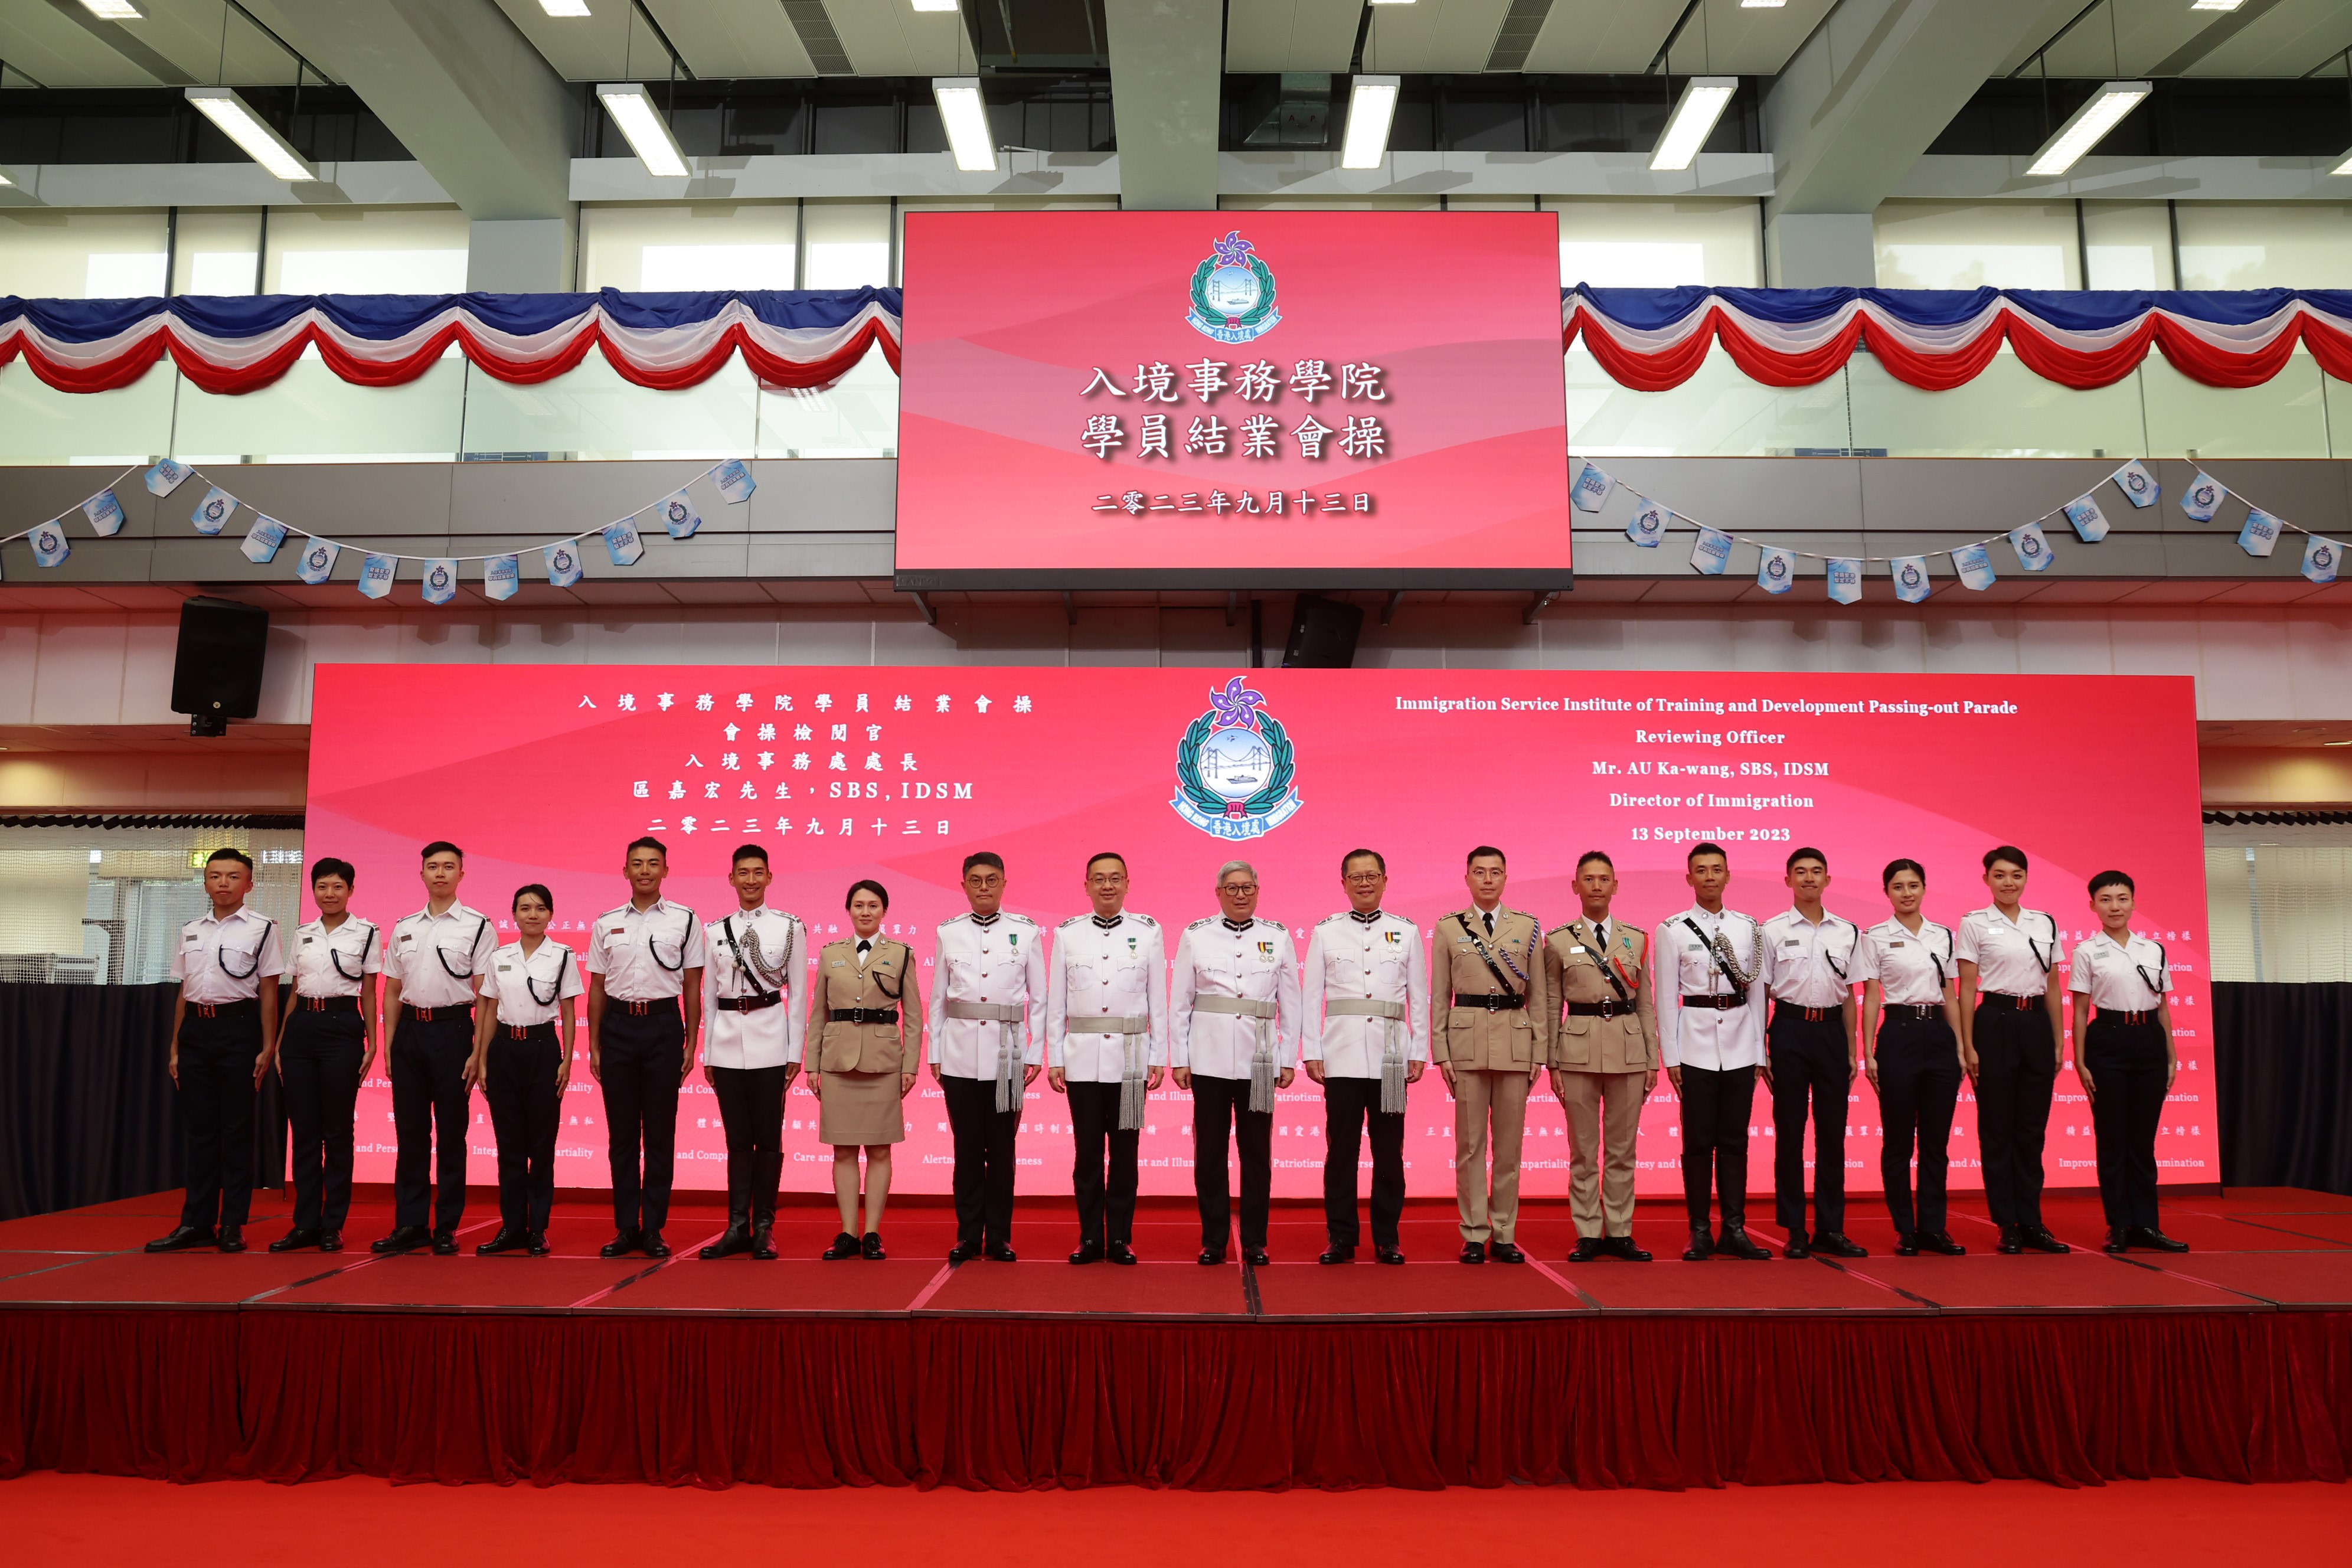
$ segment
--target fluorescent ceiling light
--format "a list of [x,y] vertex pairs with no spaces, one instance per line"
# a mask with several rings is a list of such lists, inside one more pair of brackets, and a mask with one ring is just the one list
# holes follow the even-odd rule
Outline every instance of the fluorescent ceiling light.
[[933,78],[932,85],[937,105],[959,170],[965,172],[992,172],[997,168],[995,148],[978,78]]
[[0,188],[13,187],[15,183],[12,177],[5,169],[0,169]]
[[2330,172],[2332,176],[2352,176],[2352,154],[2347,154],[2344,161]]
[[911,0],[911,9],[918,13],[951,13],[958,9],[959,0]]
[[642,83],[600,83],[595,93],[648,172],[657,177],[683,177],[691,174],[677,142]]
[[2245,0],[2194,0],[2190,7],[2194,11],[2230,12],[2239,9]]
[[586,0],[541,0],[542,10],[550,17],[566,18],[587,17],[592,15]]
[[1781,8],[1785,6],[1787,0],[1739,0],[1741,8]]
[[1366,170],[1380,168],[1386,155],[1389,136],[1401,86],[1401,79],[1394,75],[1359,75],[1352,79],[1340,166],[1345,169]]
[[1688,81],[1648,165],[1652,171],[1687,171],[1738,90],[1737,77],[1695,77]]
[[1368,4],[1374,5],[1413,5],[1416,0],[1368,0]]
[[143,14],[129,0],[81,0],[82,6],[95,17],[103,20],[126,22],[143,19]]
[[2049,176],[2065,174],[2152,91],[2147,81],[2112,81],[2103,84],[2042,149],[2026,173],[2033,176]]
[[192,87],[185,89],[184,98],[249,156],[281,181],[306,182],[319,178],[314,169],[278,132],[254,111],[234,89],[224,87]]

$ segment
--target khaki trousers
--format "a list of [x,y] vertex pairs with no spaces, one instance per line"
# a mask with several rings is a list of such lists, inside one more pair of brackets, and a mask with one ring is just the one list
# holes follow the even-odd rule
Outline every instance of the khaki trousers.
[[1636,1148],[1646,1072],[1605,1073],[1563,1069],[1559,1075],[1572,1148],[1570,1189],[1572,1213],[1579,1237],[1628,1237],[1634,1208]]
[[[1454,1167],[1460,1231],[1465,1241],[1512,1241],[1515,1237],[1526,1104],[1530,1083],[1527,1068],[1495,1070],[1456,1068],[1454,1094]],[[1493,1159],[1490,1183],[1487,1158],[1491,1121]]]

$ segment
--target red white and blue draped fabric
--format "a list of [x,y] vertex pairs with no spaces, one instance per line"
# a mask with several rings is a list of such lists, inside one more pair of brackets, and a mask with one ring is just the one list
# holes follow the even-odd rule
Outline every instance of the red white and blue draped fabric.
[[1629,388],[1654,392],[1677,386],[1695,374],[1715,342],[1749,379],[1775,386],[1811,385],[1835,374],[1858,349],[1867,349],[1895,378],[1922,390],[1947,391],[1976,377],[2006,341],[2022,363],[2045,379],[2079,390],[2108,385],[2133,373],[2153,346],[2179,372],[2207,385],[2245,388],[2278,374],[2299,341],[2330,376],[2352,381],[2352,290],[2168,291],[1896,290],[1868,289],[1614,289],[1580,286],[1563,291],[1563,346],[1581,341],[1609,375]]
[[84,300],[0,299],[0,366],[20,355],[41,381],[67,392],[100,392],[131,384],[168,353],[184,375],[207,393],[245,393],[271,384],[311,345],[335,374],[356,384],[393,385],[416,379],[453,344],[487,373],[504,381],[537,384],[572,371],[595,348],[627,381],[660,390],[691,386],[709,377],[737,353],[761,381],[790,387],[823,386],[850,370],[877,341],[895,371],[899,356],[901,291],[870,287],[845,290],[667,293],[259,296]]

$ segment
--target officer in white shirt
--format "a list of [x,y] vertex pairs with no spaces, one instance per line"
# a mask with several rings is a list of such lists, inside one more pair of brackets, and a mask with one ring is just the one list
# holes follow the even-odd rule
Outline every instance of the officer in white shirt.
[[466,1198],[469,1080],[473,1042],[472,1009],[481,977],[498,944],[488,917],[457,901],[457,889],[464,878],[463,852],[446,839],[422,850],[420,874],[429,896],[425,908],[397,921],[384,950],[385,1058],[392,1085],[396,1138],[394,1230],[371,1246],[379,1254],[404,1253],[428,1243],[436,1256],[454,1256]]
[[575,956],[568,946],[545,937],[555,909],[551,890],[534,882],[516,890],[511,908],[520,938],[497,949],[482,975],[469,1080],[481,1086],[491,1117],[497,1145],[501,1225],[494,1237],[477,1246],[478,1257],[520,1251],[541,1257],[551,1250],[545,1235],[551,1209],[555,1152],[561,1100],[570,1078],[575,1016],[572,999],[584,994]]
[[677,1101],[699,1030],[707,951],[702,925],[693,910],[661,897],[667,869],[665,846],[646,836],[629,844],[623,870],[632,888],[632,900],[596,917],[586,948],[591,1070],[603,1089],[616,1234],[600,1254],[614,1258],[636,1249],[655,1258],[671,1252],[662,1235],[673,1184]]
[[2187,1252],[2189,1245],[2163,1234],[2158,1226],[2155,1142],[2177,1068],[2167,994],[2173,988],[2163,944],[2131,931],[2137,887],[2126,872],[2107,869],[2089,880],[2090,904],[2103,929],[2075,948],[2071,969],[2076,1070],[2093,1114],[2099,1187],[2107,1225],[2104,1251],[2118,1255],[2135,1246],[2167,1253]]
[[291,1229],[268,1245],[273,1253],[316,1246],[326,1253],[341,1250],[341,1229],[348,1215],[353,1166],[355,1100],[376,1038],[376,995],[383,952],[383,936],[375,924],[347,912],[356,872],[347,860],[330,857],[310,863],[311,887],[320,917],[298,928],[289,957],[289,975],[278,1057],[282,1092],[289,1120],[295,1200]]
[[2023,851],[2006,844],[1985,853],[1984,879],[1995,901],[1963,917],[1956,939],[1963,1063],[1976,1085],[1981,1164],[1988,1208],[2000,1231],[1997,1251],[2013,1255],[2028,1247],[2050,1254],[2070,1250],[2042,1223],[2042,1148],[2062,1048],[2060,965],[2066,956],[2056,922],[2049,914],[2021,906],[2029,869]]
[[[1776,1220],[1788,1236],[1785,1255],[1801,1258],[1815,1253],[1853,1259],[1868,1254],[1844,1235],[1843,1147],[1850,1088],[1859,1070],[1853,989],[1862,939],[1858,927],[1824,910],[1821,899],[1831,879],[1823,852],[1802,847],[1788,857],[1784,872],[1794,907],[1765,922],[1765,983],[1772,1003],[1767,1036],[1767,1072],[1774,1114]],[[1807,1234],[1803,1150],[1809,1110],[1814,1136],[1814,1227]]]
[[803,1058],[806,1019],[797,989],[805,978],[811,957],[805,928],[797,916],[768,907],[764,899],[773,876],[764,847],[748,843],[734,850],[729,880],[739,897],[739,908],[702,928],[708,963],[702,973],[703,1068],[721,1113],[728,1152],[729,1225],[719,1240],[699,1250],[706,1261],[748,1252],[758,1261],[776,1258],[772,1235],[783,1157],[781,1142],[785,1096]]
[[1227,1162],[1228,1131],[1238,1149],[1241,1177],[1240,1238],[1244,1262],[1265,1266],[1270,1205],[1272,1121],[1276,1089],[1289,1087],[1295,1075],[1301,995],[1295,949],[1286,926],[1255,917],[1261,886],[1251,865],[1235,859],[1220,868],[1214,888],[1222,915],[1194,921],[1180,939],[1174,960],[1170,1006],[1171,1065],[1176,1085],[1193,1095],[1194,1181],[1202,1239],[1198,1263],[1210,1267],[1224,1262],[1232,1213]]
[[[1852,973],[1865,982],[1860,1032],[1865,1068],[1881,1104],[1883,1186],[1900,1256],[1916,1256],[1923,1250],[1951,1257],[1966,1253],[1947,1229],[1948,1140],[1963,1072],[1959,1057],[1956,937],[1948,928],[1926,920],[1920,910],[1926,889],[1925,868],[1916,861],[1901,858],[1885,867],[1881,882],[1895,914],[1868,931]],[[1911,1164],[1916,1143],[1917,1162],[1916,1208]]]
[[[1729,874],[1726,851],[1711,842],[1699,842],[1687,851],[1685,882],[1694,889],[1695,904],[1657,926],[1653,948],[1662,1060],[1681,1100],[1682,1167],[1691,1238],[1684,1259],[1700,1261],[1719,1251],[1742,1259],[1763,1260],[1769,1255],[1747,1237],[1744,1226],[1748,1136],[1756,1072],[1765,1057],[1764,938],[1760,922],[1722,906]],[[1720,1238],[1709,1237],[1711,1181],[1723,1219]]]
[[277,1054],[278,986],[284,963],[274,922],[244,907],[253,884],[252,861],[243,852],[225,847],[211,853],[203,873],[211,912],[184,924],[169,971],[180,987],[174,1002],[169,1070],[179,1094],[185,1147],[186,1189],[180,1223],[170,1234],[146,1244],[147,1252],[174,1251],[208,1245],[231,1253],[246,1250],[241,1229],[248,1215],[252,1183],[252,1123],[256,1091]]
[[932,1072],[942,1091],[953,1137],[953,1190],[958,1235],[947,1258],[953,1265],[983,1255],[994,1261],[1016,1261],[1010,1239],[1014,1206],[1016,1136],[1028,1088],[1044,1068],[1045,1046],[1042,1024],[1049,985],[1043,931],[1028,917],[1002,909],[1007,878],[1001,856],[983,850],[964,858],[961,884],[970,910],[940,924],[935,934],[936,973],[929,1005]]
[[1093,913],[1067,921],[1059,928],[1050,961],[1046,1023],[1049,1081],[1069,1100],[1076,1149],[1074,1191],[1079,1219],[1080,1245],[1068,1258],[1072,1264],[1091,1264],[1107,1256],[1117,1264],[1133,1264],[1132,1225],[1139,1180],[1138,1157],[1148,1093],[1161,1081],[1167,1052],[1166,957],[1160,927],[1147,916],[1123,911],[1129,877],[1122,856],[1107,852],[1091,858],[1085,871]]
[[1417,925],[1381,908],[1387,884],[1384,858],[1360,847],[1343,856],[1340,870],[1349,909],[1321,921],[1311,936],[1303,979],[1302,1058],[1309,1077],[1324,1086],[1326,1104],[1325,1210],[1328,1245],[1318,1262],[1333,1266],[1351,1262],[1360,1238],[1357,1191],[1358,1152],[1369,1125],[1373,1167],[1370,1194],[1371,1228],[1376,1258],[1382,1264],[1403,1265],[1399,1232],[1405,1186],[1402,1151],[1407,1086],[1423,1076],[1429,1055],[1429,963]]

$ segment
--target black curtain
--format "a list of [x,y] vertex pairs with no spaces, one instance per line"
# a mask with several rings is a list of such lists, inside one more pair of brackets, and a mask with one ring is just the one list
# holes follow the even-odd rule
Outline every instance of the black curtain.
[[[176,1098],[167,1069],[174,984],[147,985],[0,984],[0,1219],[14,1218],[175,1188],[182,1184],[184,1156]],[[278,1186],[287,1164],[282,1104],[274,1075],[264,1082],[256,1117],[257,1182]]]
[[2293,1186],[2352,1195],[2352,984],[2217,983],[2210,986],[2222,1177],[2226,1186]]

